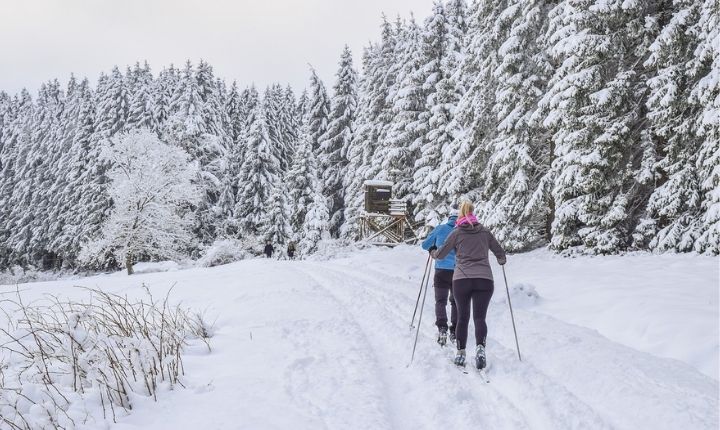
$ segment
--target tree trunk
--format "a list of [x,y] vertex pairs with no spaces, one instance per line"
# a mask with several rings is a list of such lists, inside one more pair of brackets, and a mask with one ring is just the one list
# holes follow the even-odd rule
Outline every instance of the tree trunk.
[[[546,220],[546,239],[549,244],[552,240],[552,226],[555,216],[556,207],[556,203],[551,189],[549,192],[549,199],[548,203],[549,207],[549,211],[548,216]],[[548,169],[552,169],[552,164],[555,158],[555,142],[551,136],[549,139],[549,156]]]
[[125,263],[126,265],[128,275],[132,275],[134,273],[133,268],[133,266],[132,255],[128,254],[126,257]]

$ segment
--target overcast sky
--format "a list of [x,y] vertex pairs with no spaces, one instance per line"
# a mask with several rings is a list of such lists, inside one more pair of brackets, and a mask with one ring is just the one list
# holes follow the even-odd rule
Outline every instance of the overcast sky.
[[421,20],[430,13],[433,0],[95,0],[0,0],[0,89],[14,93],[25,87],[34,93],[43,81],[59,77],[64,83],[71,73],[89,77],[93,84],[101,71],[108,71],[116,64],[122,66],[147,59],[155,73],[172,62],[180,67],[188,57],[195,63],[202,57],[214,67],[215,73],[229,82],[235,79],[243,86],[252,82],[262,87],[271,82],[289,83],[297,89],[304,88],[308,75],[308,62],[316,68],[328,87],[332,86],[338,59],[344,44],[348,44],[354,52],[358,70],[362,49],[371,40],[378,40],[382,12],[392,19],[399,14],[407,18],[411,11]]

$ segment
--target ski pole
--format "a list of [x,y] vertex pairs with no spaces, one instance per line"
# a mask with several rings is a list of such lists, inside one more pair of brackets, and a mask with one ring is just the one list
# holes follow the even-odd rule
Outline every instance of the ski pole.
[[521,356],[518,339],[514,318],[511,302],[508,284],[504,265],[502,265],[502,268],[505,282],[508,301],[511,317],[514,333],[519,361],[522,361]]
[[432,255],[428,254],[428,258],[426,264],[420,286],[417,299],[410,326],[411,330],[414,326],[414,322],[423,287],[423,285],[428,274],[428,267],[430,264],[431,256]]
[[425,285],[425,291],[423,295],[422,306],[421,304],[420,313],[418,319],[418,325],[417,329],[412,353],[411,360],[408,366],[413,362],[417,343],[420,329],[421,328],[421,324],[424,307],[426,297],[429,283],[429,277],[428,275]]

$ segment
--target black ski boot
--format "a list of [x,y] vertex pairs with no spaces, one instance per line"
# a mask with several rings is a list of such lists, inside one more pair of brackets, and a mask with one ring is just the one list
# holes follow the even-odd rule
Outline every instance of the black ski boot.
[[456,340],[455,332],[455,328],[456,327],[452,326],[450,327],[449,328],[449,341],[453,344],[455,344]]
[[477,345],[476,350],[475,362],[476,366],[477,369],[481,370],[485,368],[487,364],[486,357],[485,347],[482,345]]
[[460,367],[464,367],[465,365],[465,360],[466,354],[464,349],[458,349],[454,360],[454,364]]
[[445,346],[447,342],[447,328],[443,327],[440,327],[437,342],[441,347]]

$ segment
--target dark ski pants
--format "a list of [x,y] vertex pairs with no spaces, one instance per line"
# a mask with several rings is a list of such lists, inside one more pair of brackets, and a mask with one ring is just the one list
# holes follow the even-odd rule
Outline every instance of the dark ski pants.
[[436,269],[434,276],[435,309],[436,321],[436,325],[439,329],[443,328],[448,329],[448,323],[447,308],[448,296],[450,301],[451,307],[450,321],[453,328],[457,325],[457,310],[455,301],[452,292],[452,280],[454,271],[445,269]]
[[456,330],[456,340],[458,349],[465,349],[467,340],[471,308],[475,329],[476,346],[480,344],[485,345],[487,334],[486,314],[494,289],[494,284],[492,280],[479,278],[467,278],[453,280],[453,293],[457,305],[458,313],[458,324]]

